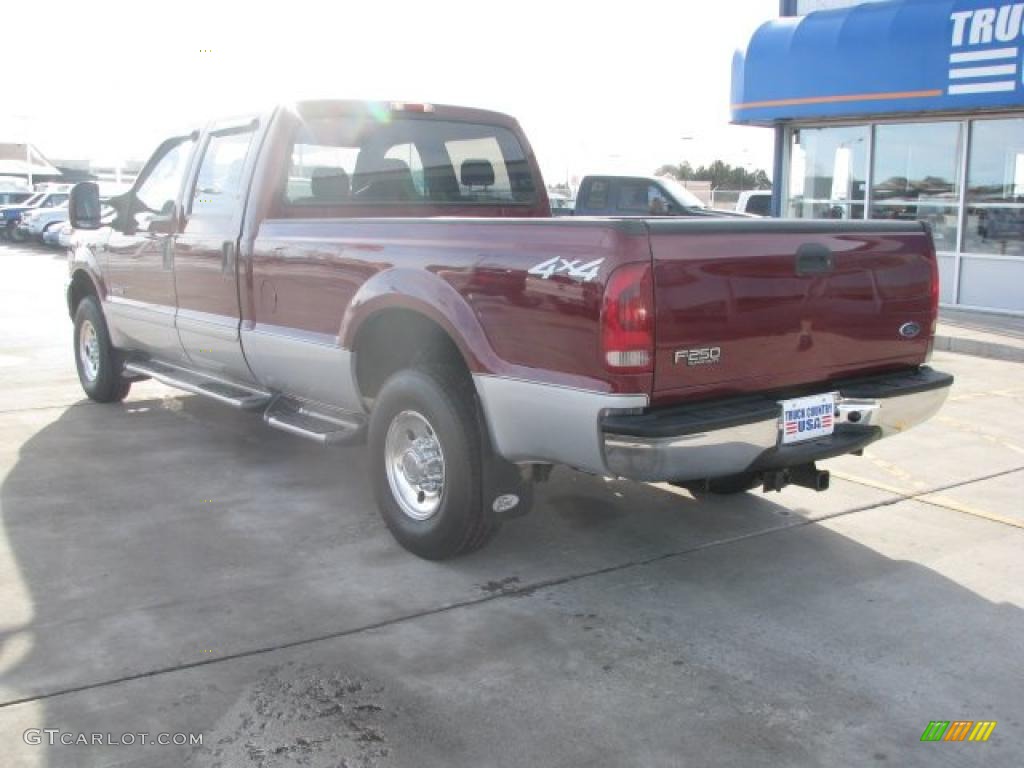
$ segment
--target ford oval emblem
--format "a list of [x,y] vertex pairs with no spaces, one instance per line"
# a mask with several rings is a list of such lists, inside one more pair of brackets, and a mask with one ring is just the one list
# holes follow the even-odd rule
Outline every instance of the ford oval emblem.
[[921,327],[919,323],[915,322],[908,322],[899,327],[899,333],[902,338],[908,339],[912,339],[918,336],[921,331]]

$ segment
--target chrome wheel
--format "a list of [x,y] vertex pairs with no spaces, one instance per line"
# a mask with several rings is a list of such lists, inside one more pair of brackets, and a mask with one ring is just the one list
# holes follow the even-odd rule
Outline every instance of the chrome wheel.
[[83,374],[89,382],[95,381],[99,373],[100,365],[100,348],[96,330],[90,321],[86,320],[81,325],[79,335],[79,356]]
[[385,457],[387,478],[393,495],[403,512],[413,520],[424,521],[435,515],[440,507],[444,489],[445,467],[443,451],[435,431],[426,418],[416,411],[406,410],[395,415],[388,429],[385,440]]

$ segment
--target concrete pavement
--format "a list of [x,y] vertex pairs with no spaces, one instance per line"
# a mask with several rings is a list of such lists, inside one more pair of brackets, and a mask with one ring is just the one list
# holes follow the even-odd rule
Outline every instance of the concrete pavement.
[[[1024,620],[1024,516],[1019,487],[1024,474],[1024,368],[1017,364],[938,353],[934,365],[957,375],[956,391],[936,421],[828,465],[837,475],[828,494],[794,490],[698,502],[677,489],[603,480],[560,469],[540,490],[533,514],[508,523],[488,549],[442,565],[417,560],[394,544],[373,508],[362,448],[328,450],[265,428],[258,419],[147,381],[119,407],[85,401],[75,377],[62,294],[63,264],[51,252],[0,245],[0,753],[10,766],[309,766],[1017,765],[1022,739]],[[72,733],[201,733],[202,746],[35,746],[23,734],[34,727]],[[998,721],[986,744],[921,744],[921,732],[934,719]]]

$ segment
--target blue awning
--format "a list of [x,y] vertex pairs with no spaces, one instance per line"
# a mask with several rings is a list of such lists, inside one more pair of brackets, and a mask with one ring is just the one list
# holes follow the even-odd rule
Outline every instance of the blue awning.
[[732,121],[741,124],[769,124],[793,119],[883,115],[922,112],[956,112],[1024,106],[1021,53],[1024,42],[1024,2],[998,4],[992,0],[891,0],[767,22],[756,31],[745,51],[734,56],[732,76]]

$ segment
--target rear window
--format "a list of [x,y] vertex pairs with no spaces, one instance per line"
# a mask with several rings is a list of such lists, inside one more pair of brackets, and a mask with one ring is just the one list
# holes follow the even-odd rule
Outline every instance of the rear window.
[[746,212],[758,215],[765,216],[770,215],[771,209],[771,195],[751,195],[747,202]]
[[585,208],[604,209],[608,207],[608,199],[609,185],[607,181],[596,179],[591,181],[587,195]]
[[486,205],[529,204],[535,200],[533,177],[523,149],[513,134],[500,126],[428,119],[401,118],[379,121],[366,116],[340,116],[308,117],[297,125],[290,152],[290,163],[282,200],[289,207],[377,204],[475,204]]

